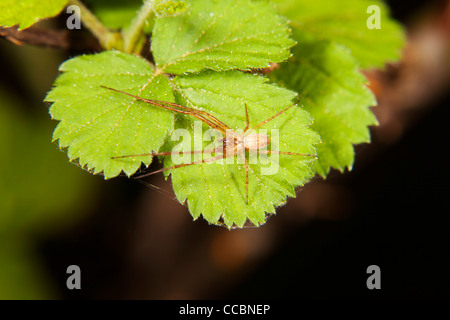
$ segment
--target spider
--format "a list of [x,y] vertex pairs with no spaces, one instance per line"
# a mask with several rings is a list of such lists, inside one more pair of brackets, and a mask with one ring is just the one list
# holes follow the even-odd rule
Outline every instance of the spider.
[[[276,151],[264,149],[271,143],[270,137],[264,134],[256,133],[254,131],[284,113],[299,103],[297,102],[280,111],[251,128],[250,125],[247,105],[245,103],[246,125],[241,135],[214,116],[205,111],[192,108],[178,104],[164,101],[147,99],[116,89],[104,86],[100,86],[102,87],[134,98],[141,101],[175,112],[182,114],[191,115],[219,132],[226,137],[219,139],[221,147],[214,149],[201,150],[186,152],[192,154],[207,153],[211,154],[219,150],[219,154],[209,158],[193,162],[175,165],[138,176],[138,179],[147,177],[162,172],[188,166],[213,162],[218,160],[236,156],[240,157],[245,168],[246,203],[248,204],[249,184],[249,164],[245,154],[247,152],[251,153],[292,155],[310,157],[316,157],[316,155],[283,151]],[[168,156],[174,154],[171,152],[153,152],[149,154],[126,155],[113,157],[115,159],[143,156]]]

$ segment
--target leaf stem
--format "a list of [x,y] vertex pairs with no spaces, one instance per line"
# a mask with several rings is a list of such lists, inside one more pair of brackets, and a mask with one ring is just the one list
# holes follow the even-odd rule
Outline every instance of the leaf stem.
[[70,30],[56,30],[44,28],[39,28],[35,26],[19,31],[17,26],[6,28],[0,27],[0,36],[17,45],[31,45],[57,49],[84,51],[91,51],[99,52],[103,49],[95,38],[91,37],[87,39],[77,33],[70,33]]
[[124,52],[129,53],[133,53],[135,52],[139,42],[142,42],[141,36],[142,36],[144,26],[147,20],[150,18],[154,11],[155,5],[156,0],[145,0],[137,15],[133,20],[129,28],[123,33],[124,44],[123,48]]
[[69,0],[69,4],[75,5],[80,8],[80,18],[84,26],[90,30],[93,35],[97,38],[103,48],[107,49],[118,48],[122,47],[122,41],[119,33],[112,31],[103,25],[98,19],[81,1],[77,0]]

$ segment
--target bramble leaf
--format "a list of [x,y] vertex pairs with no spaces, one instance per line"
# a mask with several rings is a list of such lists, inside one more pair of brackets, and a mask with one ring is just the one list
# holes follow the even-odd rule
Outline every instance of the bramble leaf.
[[[404,36],[401,26],[389,17],[389,8],[381,1],[353,0],[342,2],[328,0],[319,2],[283,0],[275,0],[281,12],[291,19],[294,39],[300,44],[294,49],[294,57],[271,77],[275,79],[282,79],[287,87],[299,91],[305,107],[315,119],[313,127],[321,136],[323,143],[319,148],[319,160],[317,170],[324,178],[332,167],[342,171],[346,168],[351,169],[354,159],[354,150],[352,144],[370,142],[369,126],[378,123],[368,107],[376,104],[374,96],[364,85],[367,80],[358,72],[358,68],[381,67],[388,61],[398,60],[404,41]],[[368,12],[368,8],[374,5],[380,8],[381,29],[370,29],[367,22],[372,14]]]
[[[69,158],[95,174],[102,172],[107,179],[124,172],[128,175],[135,173],[142,163],[148,165],[152,160],[151,151],[171,151],[179,145],[169,139],[169,134],[174,128],[174,113],[101,86],[106,86],[146,98],[178,103],[206,111],[224,123],[222,131],[228,126],[238,132],[246,127],[245,105],[248,109],[251,128],[292,104],[295,93],[267,83],[267,79],[230,69],[250,70],[287,59],[290,54],[288,49],[293,45],[285,20],[277,15],[268,1],[248,1],[240,0],[212,1],[185,1],[190,7],[169,17],[157,15],[152,40],[152,52],[158,67],[155,72],[154,67],[143,59],[114,51],[74,58],[64,63],[60,68],[62,72],[46,100],[53,103],[50,112],[53,118],[60,121],[54,133],[53,140],[58,140],[61,148],[67,148]],[[312,119],[307,111],[297,106],[293,107],[259,127],[272,140],[268,149],[296,154],[281,154],[259,155],[257,162],[251,153],[236,155],[211,163],[202,163],[169,170],[177,198],[182,202],[186,202],[193,217],[198,218],[201,214],[209,223],[225,225],[229,228],[243,226],[248,220],[255,225],[265,223],[266,215],[275,213],[275,208],[285,203],[288,197],[295,197],[295,188],[307,182],[315,174],[316,158],[316,146],[321,138],[311,129]],[[202,151],[211,141],[196,141],[195,132],[200,130],[201,136],[211,128],[205,123],[195,123],[192,116],[176,113],[175,127],[189,134],[194,133],[194,140],[183,141],[193,150]],[[246,156],[249,162],[248,204],[247,200],[245,167],[241,156]],[[167,155],[164,160],[165,168],[172,167],[173,159]],[[202,154],[188,155],[186,164]],[[203,157],[211,157],[213,153],[205,153]],[[218,138],[214,144],[222,144]]]
[[294,50],[294,58],[283,68],[291,72],[279,70],[273,74],[274,78],[281,79],[288,88],[298,91],[301,103],[314,119],[313,129],[320,134],[322,141],[318,148],[318,155],[317,172],[324,177],[328,174],[331,166],[342,171],[346,168],[351,169],[354,159],[354,153],[353,144],[370,142],[370,134],[368,126],[377,124],[376,118],[368,107],[376,105],[375,97],[365,85],[366,81],[365,77],[359,72],[358,65],[347,49],[339,45],[325,41],[301,41],[302,45],[297,46]]
[[38,21],[47,18],[55,16],[62,11],[68,0],[2,0],[0,3],[0,26],[9,27],[19,24],[19,30],[24,29],[29,27]]
[[102,172],[107,179],[116,176],[123,170],[128,175],[135,173],[143,161],[147,165],[151,162],[152,156],[128,158],[123,161],[117,161],[111,157],[138,154],[148,154],[159,149],[168,134],[173,128],[173,113],[161,108],[155,108],[145,103],[101,87],[106,86],[125,91],[152,99],[172,101],[173,97],[168,79],[161,75],[155,75],[152,66],[143,59],[115,51],[108,51],[95,55],[80,56],[67,61],[60,66],[62,73],[55,82],[55,86],[45,99],[53,104],[50,110],[53,119],[60,121],[53,135],[53,140],[58,140],[61,148],[67,148],[70,160],[78,160],[80,165],[95,173]]
[[[294,39],[298,41],[307,35],[313,36],[318,40],[329,40],[344,45],[350,49],[352,54],[357,60],[362,68],[383,67],[386,62],[399,60],[405,41],[405,37],[402,26],[390,17],[390,11],[383,1],[377,0],[348,0],[344,1],[326,0],[317,1],[299,0],[274,0],[282,14],[289,18],[294,32]],[[373,13],[367,13],[369,7],[375,5],[380,8],[380,17],[381,29],[368,29],[367,22]]]
[[[293,45],[285,19],[277,15],[269,1],[250,2],[242,0],[212,1],[186,1],[188,7],[167,7],[174,11],[172,16],[157,14],[152,41],[152,52],[158,66],[156,73],[151,64],[140,58],[113,51],[71,59],[61,66],[62,73],[45,100],[53,102],[50,111],[53,118],[60,121],[54,133],[54,140],[58,140],[61,148],[68,148],[68,157],[94,173],[102,172],[106,178],[114,177],[122,171],[129,175],[135,173],[142,163],[147,165],[152,161],[151,151],[163,151],[170,145],[167,141],[174,125],[174,113],[102,87],[106,86],[146,98],[171,102],[177,97],[181,104],[201,108],[216,115],[233,128],[245,128],[244,101],[248,104],[252,124],[269,117],[292,103],[293,92],[266,83],[266,79],[236,71],[226,71],[232,69],[248,70],[257,67],[265,67],[272,62],[279,62],[290,57],[289,48]],[[249,196],[253,202],[247,205],[245,201],[245,172],[242,164],[224,165],[227,176],[217,177],[218,171],[198,175],[195,170],[206,171],[217,164],[202,164],[178,170],[171,170],[173,174],[184,181],[191,179],[189,184],[174,182],[174,188],[180,201],[187,199],[192,215],[196,218],[202,214],[210,223],[223,222],[227,227],[242,226],[248,219],[257,226],[265,221],[266,213],[274,213],[276,207],[284,203],[287,196],[295,196],[295,187],[303,184],[314,175],[315,147],[320,138],[309,127],[312,121],[308,113],[295,106],[263,127],[281,130],[280,144],[282,151],[302,153],[310,156],[296,155],[294,161],[285,155],[266,155],[267,161],[272,160],[266,167],[276,166],[277,170],[271,177],[261,176],[264,165],[250,164]],[[177,113],[177,128],[191,129],[191,117]],[[217,183],[205,199],[200,195],[210,181]],[[229,189],[234,199],[223,198],[224,187]],[[217,201],[229,204],[224,207],[212,208]],[[274,148],[277,141],[275,134],[270,133]],[[266,195],[263,200],[254,199],[258,193]],[[217,182],[229,178],[221,188]],[[209,68],[220,72],[207,71],[195,73]],[[207,124],[203,124],[202,130],[208,130]],[[175,78],[169,74],[183,74]]]
[[188,7],[188,5],[186,2],[177,0],[159,0],[156,5],[154,10],[155,12],[158,17],[165,17],[174,16],[182,13],[186,11]]
[[[181,203],[187,201],[190,213],[197,219],[201,214],[209,223],[216,224],[222,223],[229,228],[242,227],[248,219],[256,226],[265,222],[267,214],[275,214],[275,208],[285,203],[288,197],[295,197],[295,188],[307,182],[314,175],[315,157],[295,155],[271,155],[258,155],[258,160],[249,165],[249,203],[246,203],[245,167],[239,156],[232,157],[212,163],[197,164],[170,170],[174,192]],[[288,90],[267,83],[266,78],[234,71],[219,73],[208,71],[196,75],[180,76],[174,79],[180,102],[207,111],[234,130],[244,129],[246,125],[245,103],[248,109],[251,128],[292,104],[292,100],[296,94]],[[319,141],[318,135],[309,128],[312,120],[309,114],[302,108],[295,106],[261,127],[262,131],[256,131],[270,136],[272,142],[267,150],[274,150],[315,155],[315,146]],[[176,128],[189,128],[191,133],[200,130],[199,138],[194,135],[182,143],[187,144],[183,148],[200,151],[212,142],[201,139],[209,127],[189,120],[184,116],[177,116]],[[164,149],[171,151],[179,142],[169,141]],[[165,157],[164,163],[166,168],[171,167],[174,163],[171,157]],[[199,154],[184,159],[187,163],[199,160]],[[205,153],[203,159],[211,158],[211,154]],[[249,161],[255,160],[251,155],[247,155]],[[232,159],[232,164],[227,162]]]
[[[100,86],[104,85],[144,97],[172,102],[174,94],[181,104],[208,112],[235,130],[244,129],[246,124],[245,107],[247,103],[251,127],[254,126],[292,104],[295,93],[267,83],[266,78],[234,71],[218,73],[210,71],[192,75],[179,76],[170,81],[162,75],[156,76],[145,60],[129,55],[112,51],[75,58],[65,63],[59,68],[63,71],[45,100],[54,102],[50,111],[53,118],[60,121],[54,133],[54,140],[58,139],[60,147],[67,148],[70,160],[78,159],[79,164],[96,173],[102,172],[108,178],[118,175],[123,169],[129,176],[138,170],[142,160],[147,166],[151,161],[151,156],[138,156],[153,151],[172,151],[174,144],[168,138],[173,126],[174,113],[137,100],[122,93],[113,92]],[[173,186],[178,199],[182,202],[187,201],[190,211],[195,219],[201,215],[212,224],[224,223],[228,227],[242,227],[248,219],[256,226],[265,222],[266,213],[275,213],[275,208],[285,203],[288,196],[294,197],[296,187],[305,183],[314,175],[315,157],[295,155],[271,155],[250,164],[249,185],[249,205],[246,204],[245,170],[243,164],[238,164],[236,159],[230,164],[200,164],[171,170]],[[308,127],[313,123],[310,114],[301,108],[295,106],[261,127],[271,138],[270,150],[316,155],[315,145],[320,141],[318,135]],[[177,113],[176,129],[184,129],[189,136],[194,133],[198,124],[200,131],[200,144],[193,144],[191,150],[202,150],[203,144],[202,133],[210,128],[205,123],[194,124],[192,116]],[[172,157],[166,156],[164,162],[166,166],[171,166]],[[111,158],[116,156],[133,156],[125,158]],[[165,139],[166,144],[160,148]]]
[[153,31],[152,49],[157,66],[164,73],[181,74],[188,72],[198,72],[204,69],[223,71],[234,69],[247,70],[254,68],[267,68],[271,62],[279,62],[287,59],[290,55],[289,49],[295,43],[289,38],[290,34],[285,19],[277,14],[275,8],[269,1],[221,0],[199,0],[197,1],[185,1],[190,6],[185,12],[173,17],[161,17],[156,19]]

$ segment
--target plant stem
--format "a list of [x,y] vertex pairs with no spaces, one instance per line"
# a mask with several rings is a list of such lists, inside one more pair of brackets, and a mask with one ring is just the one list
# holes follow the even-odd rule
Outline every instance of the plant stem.
[[155,0],[145,0],[137,15],[133,20],[129,28],[125,31],[123,36],[124,42],[124,52],[129,53],[135,53],[136,47],[140,41],[144,26],[146,22],[151,16],[153,14],[153,10],[155,6]]
[[7,28],[0,27],[0,37],[3,37],[7,40],[17,45],[31,45],[57,49],[66,49],[64,50],[73,49],[79,51],[92,51],[99,52],[103,49],[99,44],[97,40],[93,38],[86,38],[81,36],[77,33],[72,33],[68,30],[56,30],[40,28],[34,26],[20,31],[17,30],[17,26],[13,27]]
[[103,25],[98,19],[81,1],[77,0],[70,0],[69,3],[78,6],[80,9],[80,18],[84,26],[90,30],[93,35],[97,38],[103,48],[108,49],[117,48],[121,48],[121,41],[120,34],[116,32],[113,32]]

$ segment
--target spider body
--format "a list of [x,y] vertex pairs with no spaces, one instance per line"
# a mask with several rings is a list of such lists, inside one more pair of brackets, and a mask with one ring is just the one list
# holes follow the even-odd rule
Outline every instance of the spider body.
[[[143,178],[161,172],[188,166],[213,162],[218,160],[236,156],[240,157],[245,167],[246,202],[248,205],[249,164],[244,152],[266,154],[278,154],[317,157],[313,155],[283,151],[266,150],[271,142],[270,137],[264,134],[255,133],[256,130],[296,105],[296,103],[282,110],[250,129],[250,125],[247,105],[245,104],[246,127],[244,129],[242,134],[239,134],[214,116],[204,111],[169,102],[147,99],[113,88],[102,86],[102,87],[134,98],[141,101],[169,110],[183,114],[190,115],[200,120],[212,128],[222,133],[225,137],[218,140],[223,144],[215,149],[191,151],[187,154],[208,154],[217,153],[213,157],[189,163],[175,165],[138,176],[137,178]],[[150,154],[130,155],[112,157],[115,159],[143,156],[164,156],[173,155],[172,152],[154,152]]]

